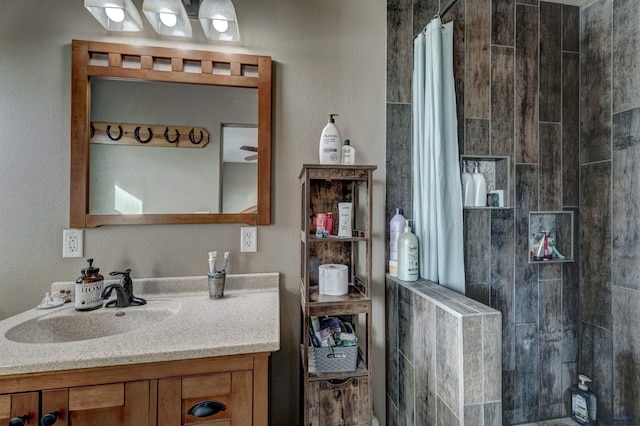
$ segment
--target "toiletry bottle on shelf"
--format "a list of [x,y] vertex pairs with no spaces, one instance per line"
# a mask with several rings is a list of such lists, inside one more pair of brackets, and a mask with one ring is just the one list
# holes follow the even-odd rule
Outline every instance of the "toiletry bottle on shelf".
[[597,398],[593,392],[589,391],[587,383],[592,381],[586,375],[579,374],[579,384],[571,386],[571,401],[572,407],[571,412],[571,416],[573,420],[582,425],[596,425]]
[[472,176],[473,178],[475,188],[474,205],[477,207],[486,207],[486,202],[487,196],[486,181],[484,176],[479,170],[479,162],[476,160],[474,164],[474,171]]
[[467,167],[467,161],[463,159],[462,187],[463,195],[463,206],[469,207],[470,206],[475,206],[475,186],[472,174],[468,172]]
[[355,155],[356,153],[354,148],[350,145],[350,141],[349,139],[345,139],[344,144],[342,147],[342,164],[345,165],[354,165],[355,163]]
[[92,266],[93,259],[88,259],[89,267],[81,269],[82,275],[77,278],[75,286],[75,309],[79,311],[86,311],[100,308],[103,304],[103,300],[101,296],[104,284],[104,277],[99,272],[99,268]]
[[389,253],[391,261],[398,261],[398,239],[404,228],[406,224],[406,219],[403,215],[403,210],[400,208],[396,208],[396,213],[390,221],[389,231],[389,247],[390,253]]
[[410,220],[407,219],[404,231],[398,238],[398,279],[405,281],[416,281],[419,276],[419,253],[418,240],[415,234],[411,233]]
[[329,117],[328,122],[324,128],[321,135],[319,145],[319,158],[320,164],[341,164],[342,160],[342,140],[338,129],[335,124],[334,116],[338,116],[338,114],[330,114]]

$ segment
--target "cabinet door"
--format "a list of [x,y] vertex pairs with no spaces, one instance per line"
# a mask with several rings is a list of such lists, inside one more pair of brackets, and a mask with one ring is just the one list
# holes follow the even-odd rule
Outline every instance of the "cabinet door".
[[[238,371],[240,372],[225,373],[164,379],[158,381],[158,426],[176,426],[196,424],[201,426],[212,425],[248,426],[252,424],[253,408],[253,400],[252,395],[253,379],[251,371]],[[194,408],[199,406],[203,408],[194,413]]]
[[11,394],[5,395],[0,395],[0,424],[7,424],[12,419],[18,417],[18,418],[23,417],[25,426],[35,426],[39,425],[38,411],[39,399],[38,392],[30,392],[28,393]]
[[70,426],[149,426],[149,381],[139,381],[135,382],[119,383],[91,386],[77,387],[67,389],[48,391],[42,391],[42,403],[43,415],[52,412],[59,412],[59,419],[54,426]]

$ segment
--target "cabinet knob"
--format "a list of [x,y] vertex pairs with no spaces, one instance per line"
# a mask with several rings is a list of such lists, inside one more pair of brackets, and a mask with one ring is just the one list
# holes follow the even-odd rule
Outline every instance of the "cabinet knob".
[[58,417],[60,413],[57,411],[49,413],[48,413],[44,415],[41,419],[41,425],[44,426],[50,426],[55,424],[58,419]]
[[218,401],[203,401],[196,404],[189,409],[187,413],[188,414],[199,418],[211,416],[217,414],[218,412],[226,410],[226,406],[222,403]]
[[29,419],[29,415],[24,415],[22,416],[13,418],[9,421],[8,426],[24,426]]

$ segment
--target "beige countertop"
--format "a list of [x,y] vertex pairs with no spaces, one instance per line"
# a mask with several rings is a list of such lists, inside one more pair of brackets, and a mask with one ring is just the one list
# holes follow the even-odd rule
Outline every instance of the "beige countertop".
[[[228,274],[223,299],[209,300],[206,276],[145,279],[133,279],[135,296],[147,299],[148,304],[140,307],[106,308],[85,312],[75,311],[73,302],[51,309],[32,309],[0,322],[0,376],[5,375],[153,362],[275,351],[280,348],[279,273]],[[135,315],[134,310],[153,310],[169,307],[172,314],[144,327],[109,336],[57,343],[27,343],[10,340],[12,328],[35,318],[50,316],[82,316],[82,325],[91,326],[91,322],[100,315],[114,315],[119,311]],[[74,282],[60,282],[52,284],[52,290],[73,289]],[[28,322],[37,327],[37,320]],[[105,285],[118,281],[106,280]],[[72,337],[74,330],[67,330]]]

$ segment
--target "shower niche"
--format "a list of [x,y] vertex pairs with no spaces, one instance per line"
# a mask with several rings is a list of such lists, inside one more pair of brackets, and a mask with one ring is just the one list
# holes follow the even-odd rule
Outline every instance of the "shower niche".
[[511,199],[512,187],[511,180],[511,158],[507,156],[462,155],[460,157],[460,168],[461,172],[464,170],[463,165],[466,160],[467,166],[467,171],[473,174],[474,164],[478,160],[479,171],[484,175],[487,186],[487,202],[485,206],[464,206],[464,209],[487,209],[508,208],[512,208]]
[[574,262],[574,237],[573,233],[574,227],[574,219],[572,211],[548,211],[544,212],[529,212],[529,263],[549,263]]

